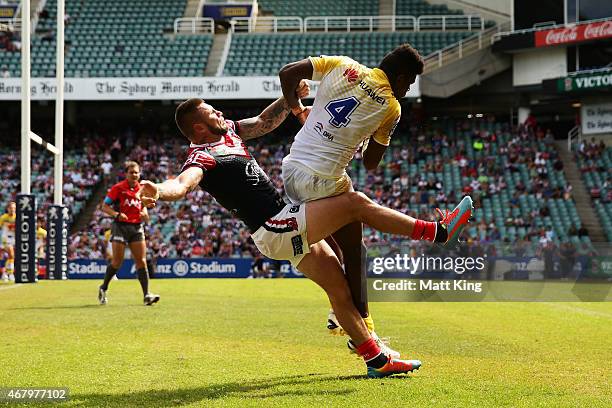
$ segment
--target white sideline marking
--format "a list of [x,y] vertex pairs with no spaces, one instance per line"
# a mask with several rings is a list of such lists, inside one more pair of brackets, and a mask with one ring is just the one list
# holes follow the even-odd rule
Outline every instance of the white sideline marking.
[[590,309],[586,309],[571,305],[567,305],[562,303],[556,303],[554,304],[549,304],[554,308],[560,309],[564,310],[571,311],[582,314],[591,316],[602,317],[612,319],[612,314],[607,313],[603,311],[592,310]]
[[23,285],[24,284],[19,283],[17,284],[16,284],[8,286],[0,287],[0,291],[5,290],[13,289],[19,287]]

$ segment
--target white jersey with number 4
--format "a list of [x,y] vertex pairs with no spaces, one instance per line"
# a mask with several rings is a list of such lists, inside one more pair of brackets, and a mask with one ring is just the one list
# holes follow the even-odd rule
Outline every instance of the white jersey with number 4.
[[371,69],[347,57],[339,56],[309,57],[313,67],[313,80],[320,82],[314,104],[305,124],[297,134],[285,161],[299,164],[308,168],[318,175],[331,178],[341,177],[359,145],[365,140],[371,137],[381,145],[388,146],[393,132],[401,114],[400,104],[393,94],[386,74],[378,68]]

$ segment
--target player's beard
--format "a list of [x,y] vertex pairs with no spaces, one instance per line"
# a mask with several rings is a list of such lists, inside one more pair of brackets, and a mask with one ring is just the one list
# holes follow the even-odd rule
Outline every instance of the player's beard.
[[220,124],[216,124],[213,128],[213,126],[209,126],[209,129],[213,134],[222,136],[226,134],[228,130],[227,126],[224,122],[223,124],[223,128]]

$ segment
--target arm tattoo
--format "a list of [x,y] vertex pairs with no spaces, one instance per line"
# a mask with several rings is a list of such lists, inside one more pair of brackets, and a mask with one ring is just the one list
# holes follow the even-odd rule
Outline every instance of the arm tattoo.
[[258,116],[240,121],[240,135],[243,140],[247,140],[258,137],[268,133],[278,127],[286,118],[290,111],[290,107],[284,97],[281,97],[270,105]]

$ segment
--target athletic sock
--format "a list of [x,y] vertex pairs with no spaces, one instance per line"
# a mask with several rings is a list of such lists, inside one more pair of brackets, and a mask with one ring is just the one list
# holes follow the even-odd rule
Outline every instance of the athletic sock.
[[137,270],[137,273],[138,279],[142,288],[143,294],[145,297],[148,293],[148,287],[149,279],[148,272],[146,268],[141,268]]
[[436,236],[437,222],[430,222],[417,219],[414,225],[411,237],[414,240],[425,240],[433,242]]
[[448,237],[448,232],[446,227],[440,222],[438,222],[437,225],[436,233],[435,237],[434,242],[439,243],[444,243],[447,241]]
[[111,265],[109,264],[106,269],[105,275],[103,283],[100,287],[101,288],[106,291],[110,282],[116,274],[118,270]]
[[416,219],[414,224],[413,231],[411,237],[414,240],[426,240],[431,242],[442,243],[446,242],[448,237],[448,233],[444,225],[440,222],[430,222]]
[[383,367],[387,363],[389,359],[380,349],[376,343],[371,337],[369,339],[357,347],[356,349],[359,355],[361,355],[365,362],[368,367],[379,368]]

